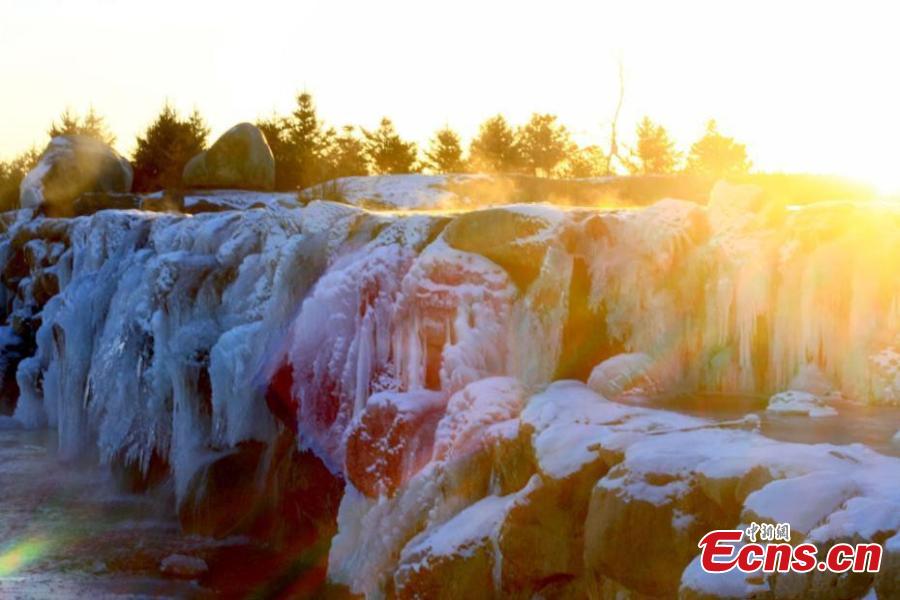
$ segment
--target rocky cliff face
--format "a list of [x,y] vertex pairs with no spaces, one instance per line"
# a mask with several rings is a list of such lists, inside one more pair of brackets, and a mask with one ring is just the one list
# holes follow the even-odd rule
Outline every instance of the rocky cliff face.
[[[271,203],[248,209],[189,215],[110,210],[72,219],[29,219],[26,213],[8,214],[0,243],[4,409],[20,426],[57,428],[62,460],[98,454],[135,490],[171,482],[185,529],[218,535],[247,531],[267,536],[332,537],[328,576],[356,593],[420,597],[483,594],[557,597],[616,594],[717,596],[724,590],[692,566],[699,534],[750,520],[790,520],[805,538],[889,540],[900,530],[900,462],[862,447],[778,443],[755,432],[752,420],[734,425],[614,402],[633,393],[713,392],[770,394],[790,387],[873,405],[900,404],[900,211],[889,205],[820,204],[798,209],[781,208],[748,190],[722,185],[706,207],[669,199],[640,210],[566,210],[540,205],[513,206],[459,214],[377,213],[319,200],[302,207]],[[835,583],[818,574],[797,582],[750,579],[730,583],[745,592],[783,596],[835,585],[840,597],[868,591],[872,576],[850,577]],[[823,500],[795,515],[781,498],[799,497],[808,489],[822,490]],[[897,590],[896,570],[878,576],[878,590]],[[796,383],[799,374],[816,372],[817,389]]]

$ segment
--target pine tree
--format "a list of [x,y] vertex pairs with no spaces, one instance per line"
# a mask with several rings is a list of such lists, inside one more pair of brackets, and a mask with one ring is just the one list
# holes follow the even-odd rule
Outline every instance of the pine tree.
[[64,135],[80,135],[93,138],[111,146],[115,143],[116,138],[109,130],[103,117],[91,106],[83,119],[67,108],[61,115],[59,122],[53,122],[47,134],[52,138]]
[[137,145],[133,155],[134,179],[134,191],[146,192],[179,187],[184,167],[189,160],[204,149],[210,131],[196,109],[187,119],[180,118],[176,110],[167,102],[155,120],[137,140]]
[[381,121],[378,129],[372,131],[364,130],[366,153],[376,174],[401,174],[417,172],[418,168],[416,164],[417,156],[417,147],[415,143],[403,141],[397,132],[391,120],[385,117]]
[[325,156],[330,140],[336,134],[333,130],[325,128],[318,116],[311,94],[304,92],[298,96],[297,106],[293,112],[289,127],[287,131],[288,140],[293,149],[296,172],[297,186],[301,189],[320,182],[324,179],[326,169]]
[[0,211],[12,210],[18,208],[20,185],[23,178],[37,163],[40,157],[40,152],[35,148],[30,149],[9,161],[0,161]]
[[436,173],[459,173],[465,171],[465,164],[462,158],[462,149],[459,135],[447,125],[436,132],[430,143],[429,148],[426,154],[428,168]]
[[533,175],[540,175],[549,176],[557,165],[564,160],[573,147],[570,134],[564,126],[557,123],[557,117],[550,114],[542,114],[534,113],[527,124],[519,129],[517,138],[519,150],[524,164]]
[[474,170],[493,173],[514,172],[518,170],[521,162],[514,132],[504,117],[499,114],[488,119],[480,125],[479,132],[470,144],[470,162]]
[[675,149],[674,141],[671,140],[665,128],[661,125],[655,123],[646,115],[639,123],[636,130],[637,143],[635,148],[631,150],[629,159],[624,162],[632,174],[669,174],[675,171],[681,155]]
[[725,136],[719,132],[716,121],[711,119],[707,124],[704,136],[692,145],[687,161],[686,170],[691,173],[717,178],[746,173],[750,169],[751,163],[748,158],[745,145],[737,142],[733,138]]
[[573,178],[585,178],[600,177],[606,175],[608,159],[601,148],[596,145],[591,145],[586,147],[576,149],[570,152],[562,166],[562,173],[564,177]]
[[356,134],[356,128],[351,125],[345,125],[342,129],[340,134],[334,136],[326,153],[326,161],[328,165],[328,179],[353,176],[364,176],[369,174],[369,170],[364,142]]
[[275,188],[279,190],[287,190],[296,189],[297,185],[291,146],[286,132],[289,127],[289,119],[273,114],[270,118],[257,120],[256,125],[265,137],[274,157],[276,178]]
[[316,108],[311,94],[305,92],[298,95],[295,109],[289,117],[282,117],[275,115],[269,119],[259,121],[257,125],[266,137],[275,158],[276,176],[276,188],[282,190],[291,190],[302,189],[320,182],[327,176],[328,167],[325,155],[335,134],[334,130],[326,128],[318,117]]

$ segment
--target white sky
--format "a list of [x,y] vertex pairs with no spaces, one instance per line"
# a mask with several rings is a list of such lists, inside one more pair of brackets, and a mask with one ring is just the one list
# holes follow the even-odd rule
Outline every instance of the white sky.
[[716,117],[722,130],[746,142],[759,169],[840,173],[869,179],[886,187],[900,188],[900,37],[897,33],[898,16],[888,2],[782,2],[566,1],[350,1],[252,1],[0,0],[0,157],[9,157],[33,144],[44,146],[47,126],[67,106],[82,113],[92,103],[119,136],[118,149],[129,154],[135,138],[169,98],[181,110],[200,109],[217,135],[235,123],[290,109],[297,90],[312,91],[323,117],[332,123],[374,126],[383,114],[392,117],[402,134],[421,142],[446,122],[469,138],[483,119],[500,111],[517,123],[534,111],[554,112],[586,143],[605,137],[616,97],[616,55],[622,55],[628,80],[621,127],[630,137],[637,119],[645,113],[667,126],[684,149],[701,133],[706,119]]

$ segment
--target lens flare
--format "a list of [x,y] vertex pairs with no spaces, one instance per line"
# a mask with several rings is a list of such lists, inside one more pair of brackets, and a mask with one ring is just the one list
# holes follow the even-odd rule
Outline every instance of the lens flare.
[[16,543],[0,552],[0,577],[6,577],[14,574],[41,557],[45,552],[49,544],[46,540],[39,538],[29,538]]

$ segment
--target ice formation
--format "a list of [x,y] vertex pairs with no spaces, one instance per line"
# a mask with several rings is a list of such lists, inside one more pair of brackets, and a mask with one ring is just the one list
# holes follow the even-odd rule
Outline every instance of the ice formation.
[[[896,205],[827,204],[782,208],[751,190],[719,185],[707,207],[671,199],[637,210],[567,210],[546,206],[509,207],[464,214],[372,212],[322,200],[297,207],[273,194],[271,201],[231,194],[223,212],[189,215],[109,210],[72,219],[31,218],[24,212],[8,217],[0,241],[4,319],[0,334],[5,389],[15,384],[14,415],[1,417],[0,426],[55,427],[63,460],[98,453],[101,460],[148,474],[158,469],[173,481],[179,503],[215,481],[210,467],[223,458],[252,465],[249,481],[267,481],[283,456],[313,456],[345,484],[329,555],[329,578],[361,594],[425,595],[437,578],[457,577],[460,585],[488,585],[496,594],[628,589],[647,594],[675,594],[680,586],[700,592],[705,580],[690,565],[696,550],[691,537],[703,527],[734,525],[749,515],[762,519],[795,519],[803,533],[823,540],[851,536],[869,539],[900,530],[899,462],[860,447],[785,444],[744,429],[753,424],[721,425],[702,419],[611,402],[630,392],[788,392],[795,401],[839,394],[852,403],[896,404],[900,401],[900,212]],[[632,539],[659,562],[651,574],[616,555],[615,545]],[[823,503],[806,504],[803,514],[785,513],[782,498],[806,487],[822,490]],[[556,380],[561,372],[590,374],[589,384]],[[750,592],[764,584],[738,581],[728,588]]]

